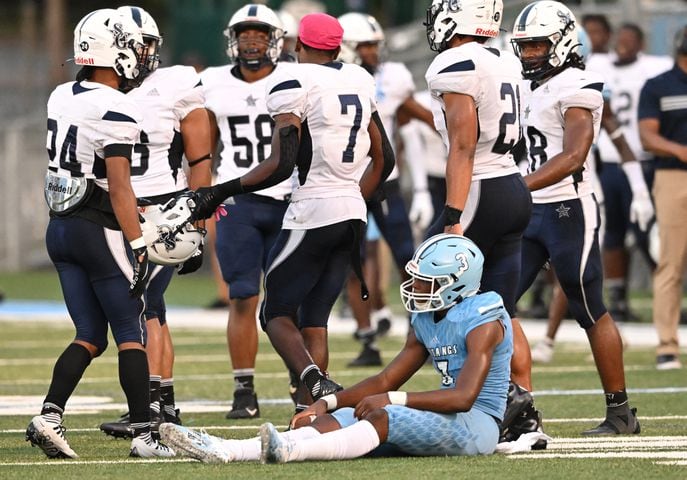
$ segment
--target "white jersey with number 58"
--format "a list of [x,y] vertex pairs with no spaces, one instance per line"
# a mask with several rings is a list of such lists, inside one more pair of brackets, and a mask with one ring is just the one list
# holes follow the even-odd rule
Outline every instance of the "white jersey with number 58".
[[367,71],[356,65],[332,62],[324,65],[314,64],[298,64],[288,71],[282,71],[270,77],[267,89],[267,106],[272,116],[290,113],[300,118],[302,122],[299,158],[296,171],[293,178],[294,186],[291,203],[284,218],[283,228],[288,229],[310,229],[328,225],[351,219],[366,220],[366,208],[358,183],[369,162],[369,153],[371,142],[368,129],[372,114],[376,109],[374,80]]
[[[279,63],[271,74],[260,80],[251,83],[241,79],[238,67],[231,65],[208,68],[201,73],[207,108],[214,113],[219,130],[222,146],[218,171],[217,183],[224,182],[241,176],[269,157],[271,150],[271,143],[274,122],[268,112],[265,101],[267,84],[270,78],[291,65]],[[290,182],[286,181],[261,191],[257,194],[283,200],[291,191]]]
[[445,113],[443,94],[454,93],[472,96],[476,107],[478,118],[478,140],[474,159],[473,179],[493,178],[512,174],[519,171],[510,152],[519,139],[520,133],[519,104],[519,87],[521,80],[521,66],[515,56],[472,42],[448,49],[438,55],[427,70],[426,78],[433,101],[439,103],[439,108],[433,108],[435,127],[442,137],[445,145],[449,149],[449,141]]

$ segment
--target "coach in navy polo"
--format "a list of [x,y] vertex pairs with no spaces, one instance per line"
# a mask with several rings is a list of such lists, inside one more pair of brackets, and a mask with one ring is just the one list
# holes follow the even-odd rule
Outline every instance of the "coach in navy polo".
[[660,241],[660,256],[654,276],[653,320],[658,334],[657,369],[680,368],[678,332],[684,273],[687,268],[687,173],[687,25],[677,33],[675,40],[675,64],[673,69],[647,81],[641,92],[638,112],[640,135],[644,149],[654,154],[656,173],[653,190]]

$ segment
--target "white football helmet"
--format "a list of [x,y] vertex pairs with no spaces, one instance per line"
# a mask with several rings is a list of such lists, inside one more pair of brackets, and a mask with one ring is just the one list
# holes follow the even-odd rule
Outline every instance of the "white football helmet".
[[[253,70],[257,70],[267,64],[276,65],[282,51],[284,38],[284,31],[281,20],[273,10],[263,4],[248,4],[237,11],[231,18],[224,33],[228,40],[227,54],[232,62],[239,64]],[[269,43],[265,56],[257,60],[248,60],[241,56],[238,45],[238,36],[242,29],[251,27],[266,30],[269,36]]]
[[[410,261],[406,264],[405,271],[412,277],[401,284],[400,289],[401,297],[406,310],[410,312],[421,312],[445,310],[466,298],[478,294],[483,270],[484,256],[478,247],[469,239],[463,236],[452,234],[438,234],[426,240],[418,247]],[[415,291],[413,283],[417,280],[425,281],[431,284],[429,291]]]
[[[569,8],[557,1],[544,0],[531,3],[525,7],[516,19],[513,29],[513,37],[511,41],[516,55],[520,58],[523,68],[523,77],[530,80],[539,80],[549,77],[568,64],[582,61],[580,54],[580,43],[576,18]],[[536,41],[549,41],[549,52],[543,57],[523,59],[521,55],[521,48],[522,44]]]
[[189,221],[192,213],[192,205],[188,205],[194,196],[191,192],[186,192],[170,200],[165,205],[155,205],[148,207],[140,207],[139,210],[144,220],[141,225],[144,240],[146,244],[149,258],[151,262],[162,265],[178,265],[189,259],[201,245],[206,231],[194,227]]
[[141,76],[143,79],[158,68],[160,61],[160,50],[163,40],[156,23],[152,16],[148,12],[141,8],[136,6],[124,6],[117,9],[122,15],[130,17],[139,27],[146,47],[142,61],[144,66]]
[[99,67],[110,67],[114,69],[118,76],[131,80],[135,80],[140,76],[143,66],[141,62],[145,47],[139,28],[133,20],[112,9],[100,9],[92,12],[85,16],[77,25],[74,31],[74,60],[76,65]]
[[280,10],[276,12],[282,24],[283,29],[285,38],[292,39],[294,40],[298,38],[298,23],[296,19],[292,14],[285,10]]
[[457,35],[464,35],[493,38],[498,36],[503,13],[503,0],[433,0],[427,11],[427,15],[425,23],[427,38],[430,47],[433,51],[441,52],[447,49],[451,40]]
[[385,37],[382,27],[373,16],[361,13],[351,12],[338,17],[339,22],[344,30],[341,48],[340,59],[347,63],[361,63],[361,59],[357,53],[357,48],[360,43],[378,43],[382,49]]

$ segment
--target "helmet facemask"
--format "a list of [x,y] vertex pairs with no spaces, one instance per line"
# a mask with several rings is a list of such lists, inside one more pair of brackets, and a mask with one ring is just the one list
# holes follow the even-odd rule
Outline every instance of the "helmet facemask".
[[[562,3],[551,1],[542,1],[533,3],[526,7],[516,20],[511,41],[515,53],[520,60],[523,68],[522,73],[525,79],[536,81],[544,80],[556,74],[569,66],[584,68],[584,62],[579,53],[581,44],[578,36],[575,17]],[[522,58],[523,45],[531,42],[548,42],[548,54],[533,58]]]
[[[228,43],[227,52],[231,61],[249,70],[256,71],[268,65],[276,65],[282,50],[283,40],[283,33],[277,31],[277,29],[268,24],[255,22],[243,22],[228,28],[225,32],[228,38]],[[243,53],[241,44],[245,41],[240,38],[241,34],[248,30],[255,30],[263,33],[267,35],[267,40],[263,42],[259,40],[249,39],[245,42],[255,45],[250,48],[243,48]],[[258,57],[246,57],[247,52],[250,56],[252,50],[258,50],[264,47],[265,53]]]
[[[406,270],[412,277],[401,284],[401,294],[402,300],[407,311],[413,313],[437,311],[446,309],[462,300],[461,296],[457,294],[453,295],[448,290],[452,290],[456,289],[455,283],[458,279],[451,275],[447,275],[436,277],[424,275],[418,272],[411,272],[406,265]],[[430,284],[430,291],[421,291],[415,288],[416,279]],[[444,299],[448,296],[448,300]]]
[[[440,22],[440,31],[437,32],[435,28],[435,24],[439,15],[443,12],[445,3],[441,2],[442,3],[434,3],[426,10],[426,19],[425,23],[427,40],[431,50],[437,52],[442,52],[448,48],[449,41],[453,38],[455,29],[457,25],[451,18],[447,16],[442,20]],[[437,35],[441,35],[442,39],[439,44],[436,43]]]

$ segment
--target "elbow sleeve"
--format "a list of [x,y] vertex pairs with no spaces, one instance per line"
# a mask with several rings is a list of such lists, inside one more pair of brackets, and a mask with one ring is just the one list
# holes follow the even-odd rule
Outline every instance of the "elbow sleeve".
[[381,135],[383,159],[384,161],[381,182],[383,183],[391,173],[395,165],[395,155],[390,141],[386,133],[381,119],[378,112],[375,111],[372,115],[372,119],[377,127]]
[[298,155],[299,145],[298,128],[293,125],[289,125],[280,129],[278,133],[280,142],[279,145],[279,161],[276,168],[265,178],[252,185],[243,185],[243,193],[248,193],[264,189],[277,184],[289,178],[294,169]]

